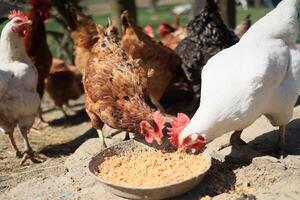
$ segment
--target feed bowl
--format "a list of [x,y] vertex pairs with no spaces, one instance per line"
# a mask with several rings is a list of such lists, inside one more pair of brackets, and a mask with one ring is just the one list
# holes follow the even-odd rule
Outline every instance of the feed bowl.
[[138,142],[134,140],[129,140],[115,145],[105,149],[100,152],[93,157],[90,161],[88,166],[90,172],[99,182],[103,184],[106,189],[115,195],[126,198],[131,199],[152,199],[150,200],[159,199],[164,199],[176,196],[185,193],[193,188],[200,183],[211,166],[211,157],[207,154],[202,154],[203,158],[207,165],[204,169],[199,170],[199,172],[194,176],[182,181],[170,184],[153,187],[144,187],[128,186],[116,184],[103,179],[96,175],[98,171],[98,167],[101,163],[105,161],[105,158],[123,153],[129,150],[138,149],[146,149],[153,148],[142,143]]

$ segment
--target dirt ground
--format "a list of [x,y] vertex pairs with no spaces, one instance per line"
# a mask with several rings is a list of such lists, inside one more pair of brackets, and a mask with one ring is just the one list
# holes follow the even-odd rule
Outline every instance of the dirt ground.
[[[278,136],[277,127],[273,127],[263,116],[243,132],[242,137],[249,144],[241,149],[235,149],[228,147],[221,150],[217,149],[229,140],[229,134],[226,134],[207,145],[213,158],[213,164],[203,182],[194,189],[182,196],[172,198],[177,200],[196,199],[204,196],[204,200],[213,198],[214,200],[229,199],[247,199],[251,200],[260,199],[300,199],[300,133],[300,106],[295,106],[294,117],[288,126],[287,133],[287,147],[284,159],[279,159],[277,146]],[[19,166],[19,159],[15,158],[6,135],[0,133],[0,193],[14,196],[14,199],[21,199],[24,192],[23,187],[30,188],[26,194],[33,199],[39,199],[40,195],[52,195],[57,186],[50,187],[49,183],[56,181],[54,185],[64,183],[66,178],[64,169],[66,159],[75,158],[86,166],[87,161],[78,156],[81,152],[87,160],[101,148],[98,139],[78,148],[82,144],[88,139],[97,137],[96,133],[90,126],[88,118],[84,112],[83,98],[70,104],[77,114],[71,117],[68,123],[66,119],[59,110],[53,108],[52,103],[47,97],[43,104],[44,117],[50,122],[51,126],[46,128],[40,133],[33,131],[29,136],[33,149],[47,157],[47,161],[40,164],[34,164],[28,161],[24,167]],[[75,169],[80,179],[89,181],[80,181],[82,190],[73,193],[78,196],[89,194],[88,198],[78,198],[82,199],[101,199],[105,200],[120,199],[110,194],[92,187],[86,173],[87,169]],[[61,187],[56,194],[58,199],[63,199],[61,195],[70,195],[66,189]],[[18,146],[22,147],[24,143],[16,130],[16,137]],[[93,153],[87,155],[88,149]],[[77,149],[77,154],[71,154]],[[34,183],[38,181],[38,186]],[[73,199],[74,196],[67,199]]]
[[[63,165],[66,158],[68,156],[72,153],[86,140],[93,137],[97,137],[96,132],[92,129],[87,116],[84,111],[84,107],[83,98],[73,102],[71,102],[72,110],[76,111],[75,115],[71,116],[69,122],[66,124],[67,120],[63,115],[61,111],[55,108],[51,100],[46,96],[45,96],[42,107],[45,119],[48,121],[51,126],[49,126],[39,132],[32,130],[29,136],[29,140],[34,150],[47,157],[47,161],[41,164],[35,164],[29,161],[27,161],[23,167],[19,166],[20,159],[16,159],[13,149],[10,145],[8,137],[2,133],[0,135],[0,193],[15,186],[17,184],[33,177],[47,177],[50,175],[57,175],[63,173]],[[15,133],[16,142],[21,151],[23,147],[23,140],[18,130],[16,128]]]

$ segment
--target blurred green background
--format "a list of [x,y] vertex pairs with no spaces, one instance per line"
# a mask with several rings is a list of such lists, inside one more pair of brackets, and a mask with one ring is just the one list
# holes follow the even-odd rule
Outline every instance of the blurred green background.
[[[157,28],[160,23],[165,22],[170,24],[174,24],[175,18],[171,13],[171,11],[175,6],[190,2],[190,0],[160,0],[156,12],[153,12],[149,7],[149,0],[136,0],[137,8],[137,16],[139,25],[143,27],[143,26],[150,25],[154,28],[155,32],[155,38],[159,39],[157,31]],[[82,4],[87,7],[93,18],[98,24],[106,25],[111,13],[110,3],[106,0],[83,0]],[[238,6],[236,16],[236,24],[239,24],[248,14],[252,14],[251,15],[252,24],[263,16],[270,10],[269,8],[261,7],[258,8],[250,7],[246,11]],[[63,32],[67,31],[62,26],[52,19],[46,24],[47,30]],[[54,56],[59,56],[60,48],[56,41],[52,37],[48,37],[48,42],[51,50]],[[180,19],[180,25],[186,25],[189,19],[189,15],[183,15]],[[5,23],[0,25],[0,30],[1,30]],[[300,42],[300,36],[297,41]]]

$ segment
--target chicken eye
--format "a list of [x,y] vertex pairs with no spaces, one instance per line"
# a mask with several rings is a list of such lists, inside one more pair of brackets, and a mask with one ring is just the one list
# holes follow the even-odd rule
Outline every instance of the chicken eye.
[[123,100],[129,101],[130,98],[127,96],[122,97],[125,99]]
[[14,22],[16,23],[21,23],[22,21],[23,20],[19,20],[19,19]]

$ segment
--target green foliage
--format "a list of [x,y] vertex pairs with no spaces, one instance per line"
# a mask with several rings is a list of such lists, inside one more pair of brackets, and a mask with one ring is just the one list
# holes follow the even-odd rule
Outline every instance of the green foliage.
[[[171,9],[177,4],[169,4],[167,5],[163,5],[159,6],[156,13],[152,13],[149,9],[145,8],[139,8],[137,14],[138,12],[138,21],[140,26],[151,25],[154,29],[156,33],[156,38],[158,38],[157,29],[159,24],[163,22],[173,24],[175,19],[171,13]],[[237,17],[237,24],[241,22],[248,14],[251,14],[251,18],[253,23],[265,15],[269,10],[265,8],[251,8],[247,10],[238,9],[236,19]],[[57,31],[62,32],[67,31],[63,27],[53,20],[49,20],[49,22],[47,25],[47,30]],[[57,56],[60,50],[57,43],[52,37],[48,37],[49,46],[54,56]],[[93,17],[96,22],[103,25],[107,25],[107,18],[111,16],[108,14],[102,14],[98,15],[94,13]],[[103,3],[107,1],[103,0],[85,0],[82,2],[86,5]],[[182,16],[180,20],[181,25],[188,24],[188,16]],[[5,23],[0,25],[0,29],[1,31]],[[297,41],[300,42],[300,37]]]
[[[149,9],[145,8],[138,8],[138,19],[139,25],[143,27],[147,25],[151,25],[154,29],[156,38],[159,39],[157,31],[158,25],[163,22],[169,23],[171,24],[175,22],[175,18],[170,11],[177,4],[170,4],[164,5],[159,6],[157,12],[153,14]],[[246,16],[250,12],[253,23],[263,16],[268,12],[268,9],[260,8],[251,8],[248,10],[237,10],[237,23],[241,22]],[[93,19],[98,23],[102,25],[106,25],[108,20],[107,20],[110,14],[101,14],[99,15],[93,15]],[[57,23],[52,20],[51,19],[47,25],[47,29],[49,30],[64,31],[63,27],[62,27]],[[50,48],[54,55],[58,55],[59,49],[56,43],[53,38],[49,38],[48,40]],[[181,25],[184,25],[188,23],[188,16],[181,16],[180,21]],[[99,2],[99,0],[88,0],[88,3],[93,3]]]

